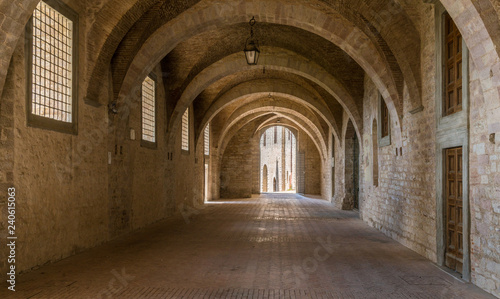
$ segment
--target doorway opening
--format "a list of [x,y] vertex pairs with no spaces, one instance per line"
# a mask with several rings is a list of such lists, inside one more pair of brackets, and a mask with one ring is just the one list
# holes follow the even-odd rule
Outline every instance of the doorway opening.
[[463,258],[464,254],[463,245],[463,197],[462,193],[463,187],[463,175],[462,152],[462,146],[455,148],[446,149],[445,182],[445,201],[446,236],[445,257],[445,265],[449,268],[459,273],[463,273]]
[[295,134],[289,128],[282,126],[275,126],[267,128],[262,134],[260,140],[261,192],[271,192],[272,185],[272,192],[296,192],[296,183],[297,177],[296,173],[297,161],[297,140]]
[[342,209],[346,210],[350,210],[354,209],[359,210],[359,155],[360,151],[359,146],[359,141],[355,129],[350,119],[346,129],[344,144],[345,150],[345,192],[346,192],[343,204],[342,205]]

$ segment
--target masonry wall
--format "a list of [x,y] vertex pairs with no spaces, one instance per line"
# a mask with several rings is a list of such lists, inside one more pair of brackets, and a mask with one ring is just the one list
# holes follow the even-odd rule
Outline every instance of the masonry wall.
[[318,195],[322,195],[322,162],[317,147],[308,135],[304,131],[300,130],[299,133],[299,138],[298,142],[299,146],[299,152],[305,152],[305,172],[304,176],[305,180],[305,194]]
[[478,71],[472,62],[471,69],[471,77],[470,92],[471,96],[470,127],[470,151],[469,155],[470,167],[469,171],[470,176],[471,234],[471,256],[472,282],[487,291],[500,297],[500,192],[500,137],[498,133],[493,136],[488,134],[486,118],[487,111],[481,86],[478,80]]
[[[16,232],[18,239],[16,271],[24,271],[49,262],[53,262],[108,241],[116,237],[170,216],[199,199],[201,192],[197,185],[202,176],[193,174],[198,172],[194,150],[183,154],[180,149],[167,148],[165,96],[159,69],[154,70],[157,77],[157,143],[155,148],[149,148],[141,145],[140,82],[129,98],[118,103],[119,113],[115,115],[108,113],[107,103],[112,99],[109,82],[103,81],[97,102],[102,105],[87,104],[84,99],[83,91],[79,89],[78,112],[78,134],[74,135],[26,126],[26,87],[24,38],[21,38],[10,65],[0,108],[1,135],[0,142],[2,174],[0,180],[5,188],[14,186],[16,190]],[[80,64],[85,65],[85,22],[80,22]],[[0,250],[0,271],[6,271],[6,250]],[[173,180],[177,177],[196,177],[196,180]],[[130,129],[135,130],[135,141],[130,138]],[[167,152],[173,152],[173,160],[167,160]],[[6,237],[6,228],[2,227],[1,236]],[[6,209],[2,209],[2,219],[6,219]],[[81,12],[79,7],[73,7],[77,12]],[[112,156],[108,165],[108,154]],[[194,149],[194,140],[190,144]]]
[[[25,64],[24,39],[21,39],[11,63],[6,88],[1,101],[13,103],[13,127],[15,133],[12,137],[14,146],[11,158],[13,170],[13,185],[16,189],[16,232],[18,239],[16,266],[19,272],[50,261],[58,260],[109,239],[108,192],[107,143],[106,145],[108,124],[106,109],[92,107],[79,102],[79,135],[72,135],[26,126]],[[2,258],[0,262],[4,270],[6,259]]]
[[252,172],[253,164],[251,163],[252,157],[251,147],[254,124],[250,123],[243,127],[231,140],[225,150],[223,155],[220,174],[221,181],[220,186],[220,194],[221,198],[247,198],[252,196]]
[[[422,46],[422,68],[423,82],[422,95],[424,110],[415,114],[410,113],[409,98],[406,87],[404,93],[405,100],[402,137],[402,148],[398,148],[393,142],[388,146],[380,147],[378,156],[379,172],[379,187],[374,187],[372,173],[373,158],[369,149],[371,145],[372,121],[377,118],[378,92],[374,84],[367,77],[365,84],[362,143],[365,148],[362,160],[362,191],[361,215],[364,221],[406,246],[435,262],[438,260],[436,197],[436,157],[442,153],[436,151],[436,78],[436,43],[434,6],[422,5],[420,9],[421,22],[420,27]],[[500,245],[500,236],[498,229],[500,222],[500,178],[498,160],[500,149],[500,137],[488,134],[487,109],[478,77],[481,70],[476,68],[471,58],[470,69],[470,129],[469,174],[470,180],[469,191],[471,236],[471,282],[493,294],[500,296],[500,256],[498,252]],[[394,126],[390,127],[394,135]]]
[[[255,166],[261,174],[262,169],[259,169],[259,164],[253,160],[260,161],[259,138],[253,135],[255,128],[255,124],[251,123],[245,126],[232,137],[223,154],[220,171],[220,198],[240,198],[251,197],[253,187],[256,185]],[[306,164],[305,171],[305,194],[322,195],[322,172],[321,159],[318,151],[315,145],[305,132],[299,130],[298,137],[299,150],[304,151]],[[275,162],[272,166],[268,166],[269,182],[272,182],[272,177],[276,167]],[[268,137],[267,144],[273,144],[273,134]],[[272,193],[272,183],[269,183],[268,188]],[[249,161],[254,161],[253,163],[249,163]]]

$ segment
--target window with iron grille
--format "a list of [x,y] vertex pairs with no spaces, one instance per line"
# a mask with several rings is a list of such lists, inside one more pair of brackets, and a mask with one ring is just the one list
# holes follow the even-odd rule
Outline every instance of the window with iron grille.
[[204,131],[204,153],[207,157],[210,153],[210,130],[209,125],[208,123]]
[[182,150],[188,151],[189,149],[189,108],[188,108],[183,115],[182,120]]
[[155,81],[148,75],[142,83],[142,140],[153,143],[157,142],[156,141],[156,106],[155,85]]
[[28,42],[27,65],[29,69],[28,84],[28,103],[27,107],[28,113],[28,125],[72,133],[76,133],[76,113],[77,103],[76,98],[77,90],[76,79],[77,35],[77,14],[65,5],[53,0],[39,1],[27,26],[27,35],[33,37]]

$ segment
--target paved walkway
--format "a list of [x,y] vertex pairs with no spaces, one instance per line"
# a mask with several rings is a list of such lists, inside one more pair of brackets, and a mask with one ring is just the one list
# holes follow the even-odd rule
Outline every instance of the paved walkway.
[[178,218],[159,223],[83,253],[19,276],[15,296],[0,289],[0,298],[374,298],[493,298],[473,285],[463,283],[443,271],[427,260],[360,221],[355,212],[335,210],[326,202],[290,194],[269,194],[250,199],[222,201],[210,204],[188,219]]

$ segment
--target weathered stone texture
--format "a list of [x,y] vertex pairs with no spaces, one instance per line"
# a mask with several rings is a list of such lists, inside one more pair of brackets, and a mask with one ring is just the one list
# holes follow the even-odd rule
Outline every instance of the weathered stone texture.
[[493,294],[500,294],[500,244],[500,169],[499,165],[500,149],[500,132],[490,137],[488,130],[487,119],[485,115],[487,111],[481,85],[479,81],[476,66],[471,64],[471,87],[470,92],[471,96],[470,119],[470,139],[471,143],[470,156],[470,192],[471,214],[471,253],[472,279],[473,283]]
[[246,198],[251,197],[252,193],[251,183],[252,179],[252,164],[250,162],[252,157],[251,149],[252,135],[254,128],[254,124],[250,123],[241,129],[238,134],[232,138],[223,155],[220,175],[221,179],[220,188],[220,198]]
[[[200,209],[204,199],[248,197],[260,191],[261,162],[268,163],[268,190],[272,190],[272,181],[275,165],[261,159],[257,129],[278,115],[297,128],[297,152],[305,154],[305,194],[321,194],[338,208],[353,209],[355,189],[354,155],[355,134],[360,142],[359,198],[361,219],[432,261],[440,261],[440,226],[439,171],[441,134],[436,74],[441,66],[436,64],[435,6],[443,4],[457,24],[470,50],[470,111],[466,111],[469,149],[469,186],[472,283],[496,295],[500,295],[500,58],[500,4],[493,0],[389,1],[298,1],[249,1],[193,0],[174,3],[151,0],[63,0],[80,16],[78,75],[78,134],[72,135],[26,126],[25,26],[38,0],[0,1],[0,193],[14,185],[17,191],[18,270],[24,270],[62,258],[170,216],[177,211],[188,217]],[[151,71],[157,78],[157,140],[154,149],[141,143],[140,81]],[[378,119],[379,93],[384,97],[391,116],[391,144],[378,147],[378,154],[373,156],[373,121]],[[249,16],[255,16],[258,21],[256,33],[260,35],[262,54],[258,66],[247,66],[241,51]],[[181,150],[180,118],[186,107],[190,108],[189,151]],[[208,121],[211,126],[211,153],[205,158],[200,133]],[[335,134],[335,192],[331,191],[330,139]],[[6,237],[5,198],[0,196],[0,238]],[[116,100],[119,110],[117,115],[108,112],[107,104]],[[0,254],[0,272],[6,270],[4,250]],[[373,166],[378,164],[378,184],[374,184]],[[206,182],[204,176],[205,163],[209,165],[210,175]],[[279,173],[280,190],[287,175]],[[135,131],[135,141],[130,138],[131,128]]]
[[[434,10],[423,7],[421,28],[423,45],[422,61],[424,70],[423,77],[423,101],[424,111],[413,115],[407,112],[413,108],[409,105],[405,105],[403,124],[402,140],[403,148],[399,148],[393,141],[391,145],[379,148],[378,160],[379,174],[379,183],[378,187],[373,186],[372,169],[373,162],[371,152],[365,150],[363,159],[364,167],[362,177],[367,177],[371,179],[364,182],[364,188],[363,219],[373,226],[415,251],[432,260],[436,261],[436,230],[435,183],[435,138],[434,89],[435,83],[434,40]],[[364,124],[364,143],[371,143],[372,130],[371,126],[373,119],[378,119],[378,93],[373,84],[367,79],[365,89]],[[396,128],[391,123],[392,135]],[[405,92],[405,98],[410,96]]]

